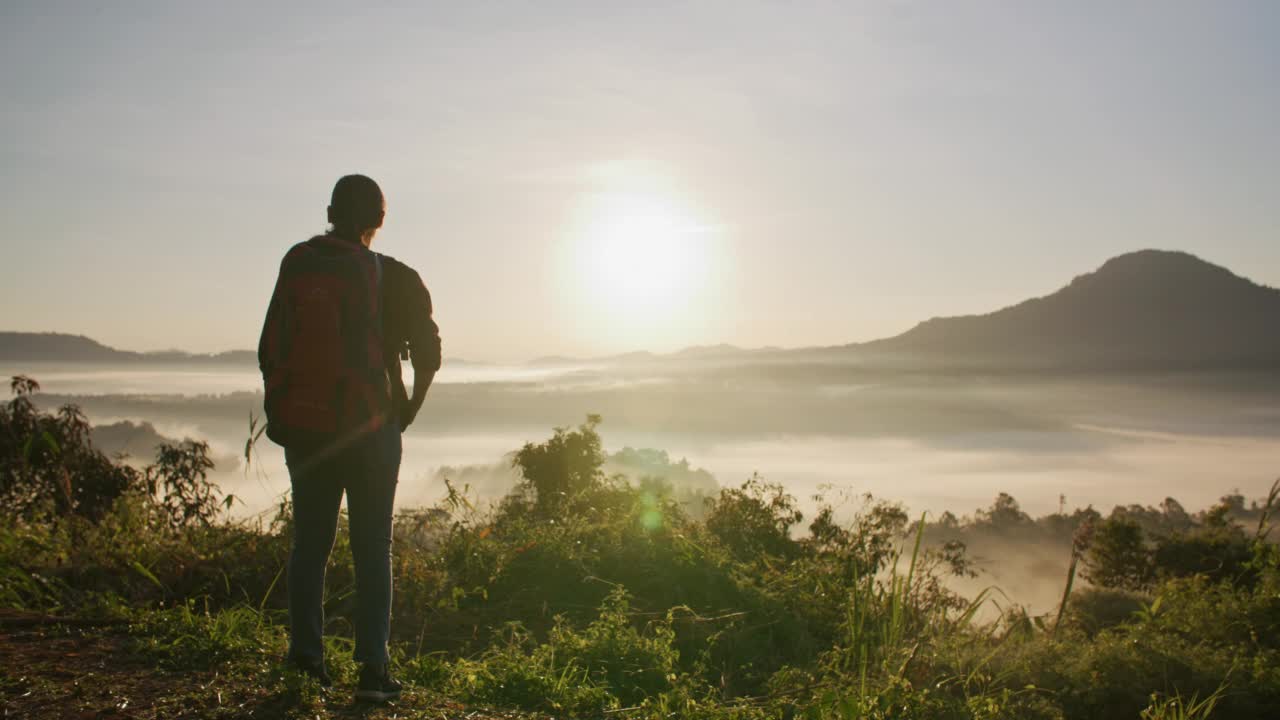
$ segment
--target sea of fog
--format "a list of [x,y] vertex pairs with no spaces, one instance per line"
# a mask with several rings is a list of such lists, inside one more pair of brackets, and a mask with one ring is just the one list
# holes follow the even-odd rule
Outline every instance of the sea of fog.
[[[839,385],[763,384],[754,373],[750,384],[726,381],[732,370],[669,380],[569,367],[508,366],[459,364],[443,368],[419,421],[407,432],[399,498],[402,505],[431,504],[442,495],[441,469],[496,464],[525,443],[547,437],[552,427],[576,424],[592,411],[606,416],[601,429],[607,449],[654,447],[712,472],[721,485],[738,484],[756,473],[783,484],[805,504],[822,491],[866,493],[904,503],[913,511],[971,513],[1006,491],[1034,514],[1055,511],[1064,497],[1068,507],[1158,502],[1170,495],[1192,508],[1204,507],[1232,489],[1260,497],[1280,469],[1280,389],[1269,382],[1232,383],[1230,379],[1138,381],[1131,379],[1042,380],[887,380]],[[221,455],[242,455],[250,413],[259,410],[259,378],[254,368],[166,365],[127,367],[40,364],[2,370],[36,377],[50,403],[78,402],[97,425],[123,420],[152,423],[164,436],[205,438]],[[217,481],[244,501],[238,512],[254,514],[270,507],[289,485],[281,451],[263,438],[254,464],[219,471]]]
[[[38,380],[44,392],[67,395],[135,394],[180,395],[221,394],[261,389],[262,379],[257,367],[203,363],[182,364],[168,363],[99,366],[82,363],[35,363],[17,367],[3,368],[4,377],[23,373]],[[582,370],[588,366],[550,365],[504,365],[458,362],[446,362],[435,380],[440,383],[526,382],[536,381]],[[413,375],[411,368],[406,367],[406,378],[411,379]]]
[[[444,478],[468,478],[477,501],[497,499],[515,480],[509,455],[524,444],[547,438],[556,426],[572,426],[599,412],[606,451],[655,447],[712,473],[721,486],[739,484],[755,474],[783,485],[809,510],[818,495],[845,499],[840,511],[854,513],[865,494],[902,503],[914,514],[948,510],[963,516],[989,506],[1000,491],[1013,495],[1033,516],[1090,505],[1105,513],[1117,505],[1154,505],[1171,496],[1193,511],[1207,507],[1228,491],[1261,498],[1280,469],[1280,379],[1265,376],[1191,375],[1160,377],[969,377],[869,376],[839,369],[742,367],[628,369],[451,364],[441,371],[418,421],[406,433],[397,505],[407,507],[435,504],[445,495]],[[93,423],[148,422],[164,437],[206,439],[222,463],[212,479],[239,499],[236,515],[268,517],[290,488],[282,451],[263,437],[247,466],[242,459],[251,414],[260,412],[259,376],[254,368],[168,365],[129,367],[38,364],[0,370],[32,376],[42,384],[41,405],[79,404]],[[980,584],[995,583],[1018,602],[1043,610],[1056,602],[1066,558],[1034,548],[1009,548],[984,561]]]

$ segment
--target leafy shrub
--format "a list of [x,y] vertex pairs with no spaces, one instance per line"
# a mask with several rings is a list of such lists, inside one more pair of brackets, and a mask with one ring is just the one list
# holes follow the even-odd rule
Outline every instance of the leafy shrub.
[[1070,599],[1068,615],[1068,622],[1091,637],[1104,630],[1121,625],[1131,620],[1151,599],[1149,595],[1133,591],[1113,588],[1087,588],[1076,592]]
[[677,678],[679,657],[670,618],[649,623],[643,632],[633,624],[625,591],[618,590],[608,595],[597,619],[581,630],[576,630],[563,618],[558,618],[546,642],[539,644],[519,625],[508,626],[505,642],[490,650],[477,662],[463,661],[456,665],[448,682],[455,692],[474,701],[544,710],[590,714],[613,708],[635,706],[658,698],[671,691]]
[[516,623],[507,626],[504,640],[491,646],[477,661],[460,660],[452,668],[445,685],[452,695],[471,702],[547,711],[565,711],[577,714],[597,714],[607,709],[618,707],[618,701],[606,688],[594,683],[586,669],[576,663],[572,657],[557,658],[556,653],[545,645],[537,645],[526,631]]
[[1232,524],[1223,524],[1192,529],[1188,531],[1172,534],[1157,541],[1152,560],[1158,574],[1167,578],[1198,576],[1204,576],[1212,579],[1252,584],[1256,579],[1256,574],[1249,565],[1254,556],[1252,543],[1239,526]]
[[608,596],[601,607],[598,619],[579,632],[563,622],[557,623],[546,646],[553,659],[557,657],[563,662],[571,662],[583,668],[587,676],[595,683],[608,688],[623,705],[634,705],[649,697],[656,696],[670,690],[679,666],[679,652],[674,648],[675,636],[670,617],[649,623],[643,633],[633,625],[626,591],[618,588]]
[[96,522],[109,512],[116,502],[131,492],[143,492],[172,528],[194,523],[208,525],[224,509],[229,509],[234,496],[221,497],[220,489],[208,480],[208,471],[214,467],[207,443],[195,441],[162,444],[158,449],[156,462],[141,472],[123,463],[116,463],[91,445],[89,421],[76,405],[66,404],[54,414],[39,412],[32,399],[40,384],[22,375],[11,378],[12,401],[0,408],[0,500],[7,513],[27,519],[50,513],[57,515],[77,515]]
[[706,529],[739,561],[753,563],[765,558],[792,559],[800,548],[790,538],[790,529],[803,519],[803,515],[795,506],[795,498],[785,492],[780,484],[766,482],[757,475],[745,482],[741,487],[723,489],[705,520]]
[[138,482],[138,473],[130,467],[115,463],[89,444],[89,424],[83,413],[74,405],[65,405],[55,414],[42,413],[35,407],[32,397],[39,389],[39,383],[29,378],[18,375],[11,380],[12,400],[0,408],[0,502],[7,513],[26,518],[52,512],[59,514],[74,513],[96,519],[106,512],[117,499]]
[[157,498],[159,511],[171,527],[177,528],[192,524],[209,525],[223,509],[229,510],[234,499],[232,495],[219,499],[219,488],[208,480],[208,473],[215,465],[208,455],[209,447],[206,442],[189,440],[178,443],[162,443],[157,450],[157,462],[147,468],[144,474],[148,495]]

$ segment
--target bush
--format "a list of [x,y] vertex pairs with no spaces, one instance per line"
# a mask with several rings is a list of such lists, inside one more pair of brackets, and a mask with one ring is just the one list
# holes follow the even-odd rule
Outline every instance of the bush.
[[1068,606],[1068,622],[1091,637],[1106,629],[1117,627],[1127,622],[1151,601],[1151,596],[1128,590],[1109,588],[1087,588],[1078,591],[1071,596]]
[[158,449],[156,462],[141,472],[107,457],[90,443],[90,424],[78,407],[67,403],[54,414],[39,412],[32,399],[40,384],[22,375],[11,378],[12,401],[0,408],[0,500],[7,514],[29,520],[48,514],[61,516],[74,515],[97,521],[112,509],[116,502],[130,492],[141,493],[154,502],[154,508],[174,529],[193,523],[208,525],[224,509],[229,509],[235,497],[222,497],[219,488],[208,481],[208,471],[214,467],[207,443],[195,441],[162,444]]
[[795,498],[785,492],[781,485],[766,482],[757,475],[745,482],[741,487],[722,490],[705,520],[706,530],[740,562],[755,563],[769,558],[794,559],[800,548],[790,537],[790,529],[804,518],[802,513],[795,508]]
[[7,514],[29,519],[51,513],[63,515],[73,513],[95,519],[107,512],[115,501],[139,481],[139,474],[130,467],[115,463],[91,446],[89,439],[89,423],[77,406],[65,405],[55,414],[42,413],[36,409],[32,397],[39,389],[38,382],[23,376],[15,376],[11,380],[12,400],[0,408],[0,501]]
[[1174,578],[1198,576],[1250,585],[1257,580],[1257,576],[1250,564],[1254,556],[1252,542],[1237,525],[1232,524],[1198,528],[1159,539],[1154,550],[1153,563],[1158,574],[1166,578]]

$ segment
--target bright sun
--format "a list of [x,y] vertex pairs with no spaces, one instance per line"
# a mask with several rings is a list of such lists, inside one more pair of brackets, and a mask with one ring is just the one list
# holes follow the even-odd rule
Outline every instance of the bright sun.
[[615,332],[615,338],[636,345],[654,342],[661,344],[678,339],[686,312],[703,299],[714,275],[711,265],[713,229],[701,224],[690,212],[670,198],[657,193],[613,191],[594,194],[585,201],[571,244],[578,284],[584,294],[580,299],[602,324],[627,333]]

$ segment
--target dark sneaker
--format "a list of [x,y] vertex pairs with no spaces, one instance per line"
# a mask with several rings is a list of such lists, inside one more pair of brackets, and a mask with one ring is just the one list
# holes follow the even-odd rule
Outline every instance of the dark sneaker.
[[372,702],[385,702],[399,699],[402,693],[402,685],[391,677],[387,665],[381,665],[365,664],[362,668],[355,696],[356,700]]
[[325,667],[323,661],[304,659],[290,658],[287,662],[292,667],[299,672],[314,679],[323,687],[330,688],[333,684],[332,680]]

